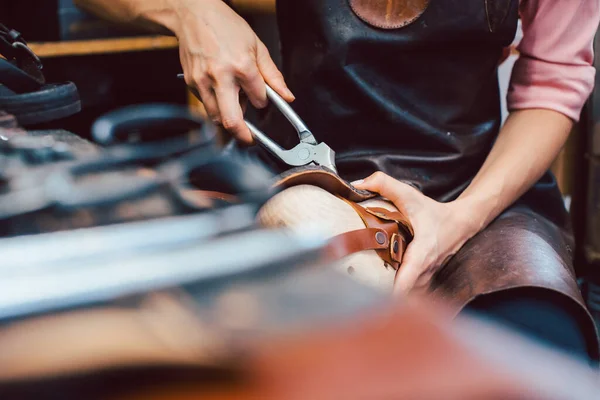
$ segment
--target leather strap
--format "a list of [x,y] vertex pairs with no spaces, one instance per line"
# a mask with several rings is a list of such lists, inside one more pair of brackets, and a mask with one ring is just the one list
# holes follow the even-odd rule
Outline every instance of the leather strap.
[[414,233],[411,225],[407,217],[399,211],[394,212],[383,208],[375,207],[363,207],[356,203],[378,197],[376,193],[356,189],[349,183],[336,174],[319,166],[313,166],[309,165],[292,169],[280,175],[274,186],[278,188],[287,188],[300,185],[313,185],[321,188],[334,195],[352,207],[361,218],[366,228],[337,235],[331,239],[327,252],[328,256],[335,258],[341,258],[354,253],[367,250],[374,250],[386,264],[397,270],[401,263],[404,252]]
[[274,185],[277,188],[283,189],[300,185],[313,185],[321,188],[333,194],[355,202],[362,202],[377,197],[377,193],[357,189],[338,175],[320,166],[308,165],[291,169],[281,174]]
[[378,242],[377,237],[387,237],[386,233],[384,230],[376,228],[365,228],[344,233],[334,237],[327,249],[328,255],[334,258],[341,258],[361,251],[370,250],[384,250],[389,247],[389,243],[387,241]]
[[397,270],[401,263],[405,250],[413,235],[413,230],[407,218],[401,212],[392,212],[382,208],[365,208],[342,197],[338,196],[355,210],[367,228],[348,232],[333,237],[328,245],[327,252],[328,256],[335,258],[341,258],[361,251],[374,250],[387,265]]

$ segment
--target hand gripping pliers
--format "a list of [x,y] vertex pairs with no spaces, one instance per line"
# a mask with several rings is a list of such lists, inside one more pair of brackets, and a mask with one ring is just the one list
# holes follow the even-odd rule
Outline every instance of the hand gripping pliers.
[[[266,85],[266,92],[268,98],[288,120],[293,126],[297,132],[299,137],[300,143],[292,149],[286,150],[281,147],[248,121],[245,121],[256,141],[271,153],[289,166],[319,165],[329,169],[333,172],[337,174],[337,169],[335,163],[335,153],[327,144],[318,142],[302,120],[287,102],[282,98],[268,85]],[[178,74],[178,78],[183,79],[184,74]]]

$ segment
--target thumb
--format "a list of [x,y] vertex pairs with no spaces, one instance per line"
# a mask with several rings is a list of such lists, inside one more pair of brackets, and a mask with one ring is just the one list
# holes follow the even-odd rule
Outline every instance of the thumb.
[[352,182],[352,185],[358,189],[371,191],[377,193],[393,202],[399,209],[403,209],[406,202],[412,201],[418,199],[414,196],[421,194],[416,189],[405,183],[399,181],[382,172],[376,172],[363,180]]
[[260,41],[258,41],[257,56],[257,62],[259,70],[267,84],[288,102],[294,101],[295,97],[289,89],[286,84],[283,76],[273,61],[266,46]]
[[394,294],[406,295],[412,290],[419,279],[422,273],[429,251],[425,243],[416,237],[408,246],[403,258],[402,262],[396,274],[394,285]]

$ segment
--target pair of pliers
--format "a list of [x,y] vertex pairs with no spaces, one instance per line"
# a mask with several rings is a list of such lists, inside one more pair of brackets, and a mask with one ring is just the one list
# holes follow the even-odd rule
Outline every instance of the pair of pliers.
[[[319,165],[329,169],[333,172],[337,174],[337,170],[335,162],[335,153],[327,144],[318,142],[302,120],[287,102],[282,98],[267,84],[266,89],[267,97],[289,121],[298,133],[300,143],[293,148],[288,150],[284,149],[248,121],[245,121],[256,141],[271,153],[289,166]],[[178,73],[178,78],[183,79],[184,75]]]
[[266,92],[268,98],[288,120],[292,125],[298,134],[300,143],[291,149],[286,150],[281,147],[248,121],[245,121],[256,141],[274,155],[288,165],[293,166],[316,165],[325,167],[337,174],[337,169],[335,163],[335,152],[325,143],[319,143],[303,121],[287,102],[276,93],[270,86],[266,85]]

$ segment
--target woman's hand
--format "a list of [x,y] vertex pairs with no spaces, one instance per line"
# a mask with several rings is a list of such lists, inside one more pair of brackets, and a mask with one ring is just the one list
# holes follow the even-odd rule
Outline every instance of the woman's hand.
[[212,120],[229,131],[238,139],[247,143],[252,142],[252,136],[244,121],[242,108],[240,104],[240,89],[244,91],[245,95],[256,108],[264,108],[267,104],[265,81],[288,102],[294,101],[294,97],[287,87],[282,75],[272,60],[267,49],[243,18],[237,14],[221,0],[178,0],[173,2],[177,21],[172,29],[180,44],[180,57],[187,85],[199,96]]
[[460,202],[440,203],[424,195],[416,189],[404,183],[400,182],[381,172],[377,172],[364,180],[352,183],[356,188],[367,190],[378,193],[393,203],[402,212],[407,216],[414,229],[414,238],[408,246],[397,274],[394,287],[397,293],[406,294],[412,291],[422,292],[427,290],[435,273],[448,262],[451,257],[473,236],[479,231],[480,226],[476,221],[471,219],[469,211]]

